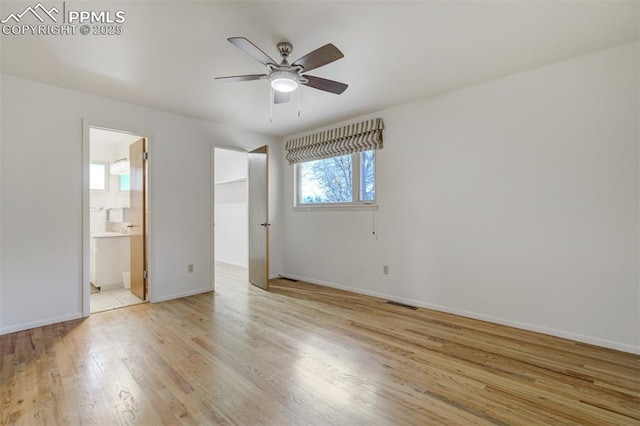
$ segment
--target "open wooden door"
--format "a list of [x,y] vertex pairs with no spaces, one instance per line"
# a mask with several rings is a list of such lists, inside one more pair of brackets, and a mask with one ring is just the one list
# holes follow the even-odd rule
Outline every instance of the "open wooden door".
[[146,301],[147,291],[146,238],[146,141],[147,139],[143,138],[130,145],[129,150],[130,172],[130,215],[129,219],[130,225],[130,254],[131,292],[141,299]]
[[268,202],[268,146],[264,146],[248,152],[248,212],[249,260],[249,282],[254,285],[267,290],[269,286],[269,227]]

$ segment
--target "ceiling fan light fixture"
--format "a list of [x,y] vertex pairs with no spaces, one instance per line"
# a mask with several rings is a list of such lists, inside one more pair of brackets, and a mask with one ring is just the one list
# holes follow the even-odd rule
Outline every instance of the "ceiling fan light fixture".
[[299,77],[296,73],[289,71],[273,71],[269,77],[272,88],[277,91],[285,93],[293,92],[297,89],[299,81]]

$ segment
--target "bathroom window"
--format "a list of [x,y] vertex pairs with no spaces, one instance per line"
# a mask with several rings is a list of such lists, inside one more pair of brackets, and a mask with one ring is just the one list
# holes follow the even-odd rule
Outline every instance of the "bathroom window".
[[90,190],[95,191],[108,191],[108,172],[107,163],[90,163]]
[[130,176],[129,174],[119,175],[119,190],[122,192],[126,192],[130,191]]

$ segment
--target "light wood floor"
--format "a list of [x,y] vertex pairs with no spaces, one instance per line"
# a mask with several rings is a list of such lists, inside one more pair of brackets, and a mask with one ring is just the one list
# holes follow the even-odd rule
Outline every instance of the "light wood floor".
[[0,336],[0,420],[2,424],[46,425],[170,424],[365,425],[500,424],[640,424],[640,357],[632,355],[423,309],[415,310],[389,305],[382,300],[311,285],[275,279],[269,293],[247,285],[244,270],[224,266],[217,275],[216,292],[158,304],[148,304],[97,314],[89,318]]

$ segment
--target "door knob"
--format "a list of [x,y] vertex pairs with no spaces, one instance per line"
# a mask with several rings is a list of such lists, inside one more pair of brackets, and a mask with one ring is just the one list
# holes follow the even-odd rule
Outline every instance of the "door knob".
[[265,227],[270,226],[270,224],[265,222],[266,223],[262,223],[259,225]]

